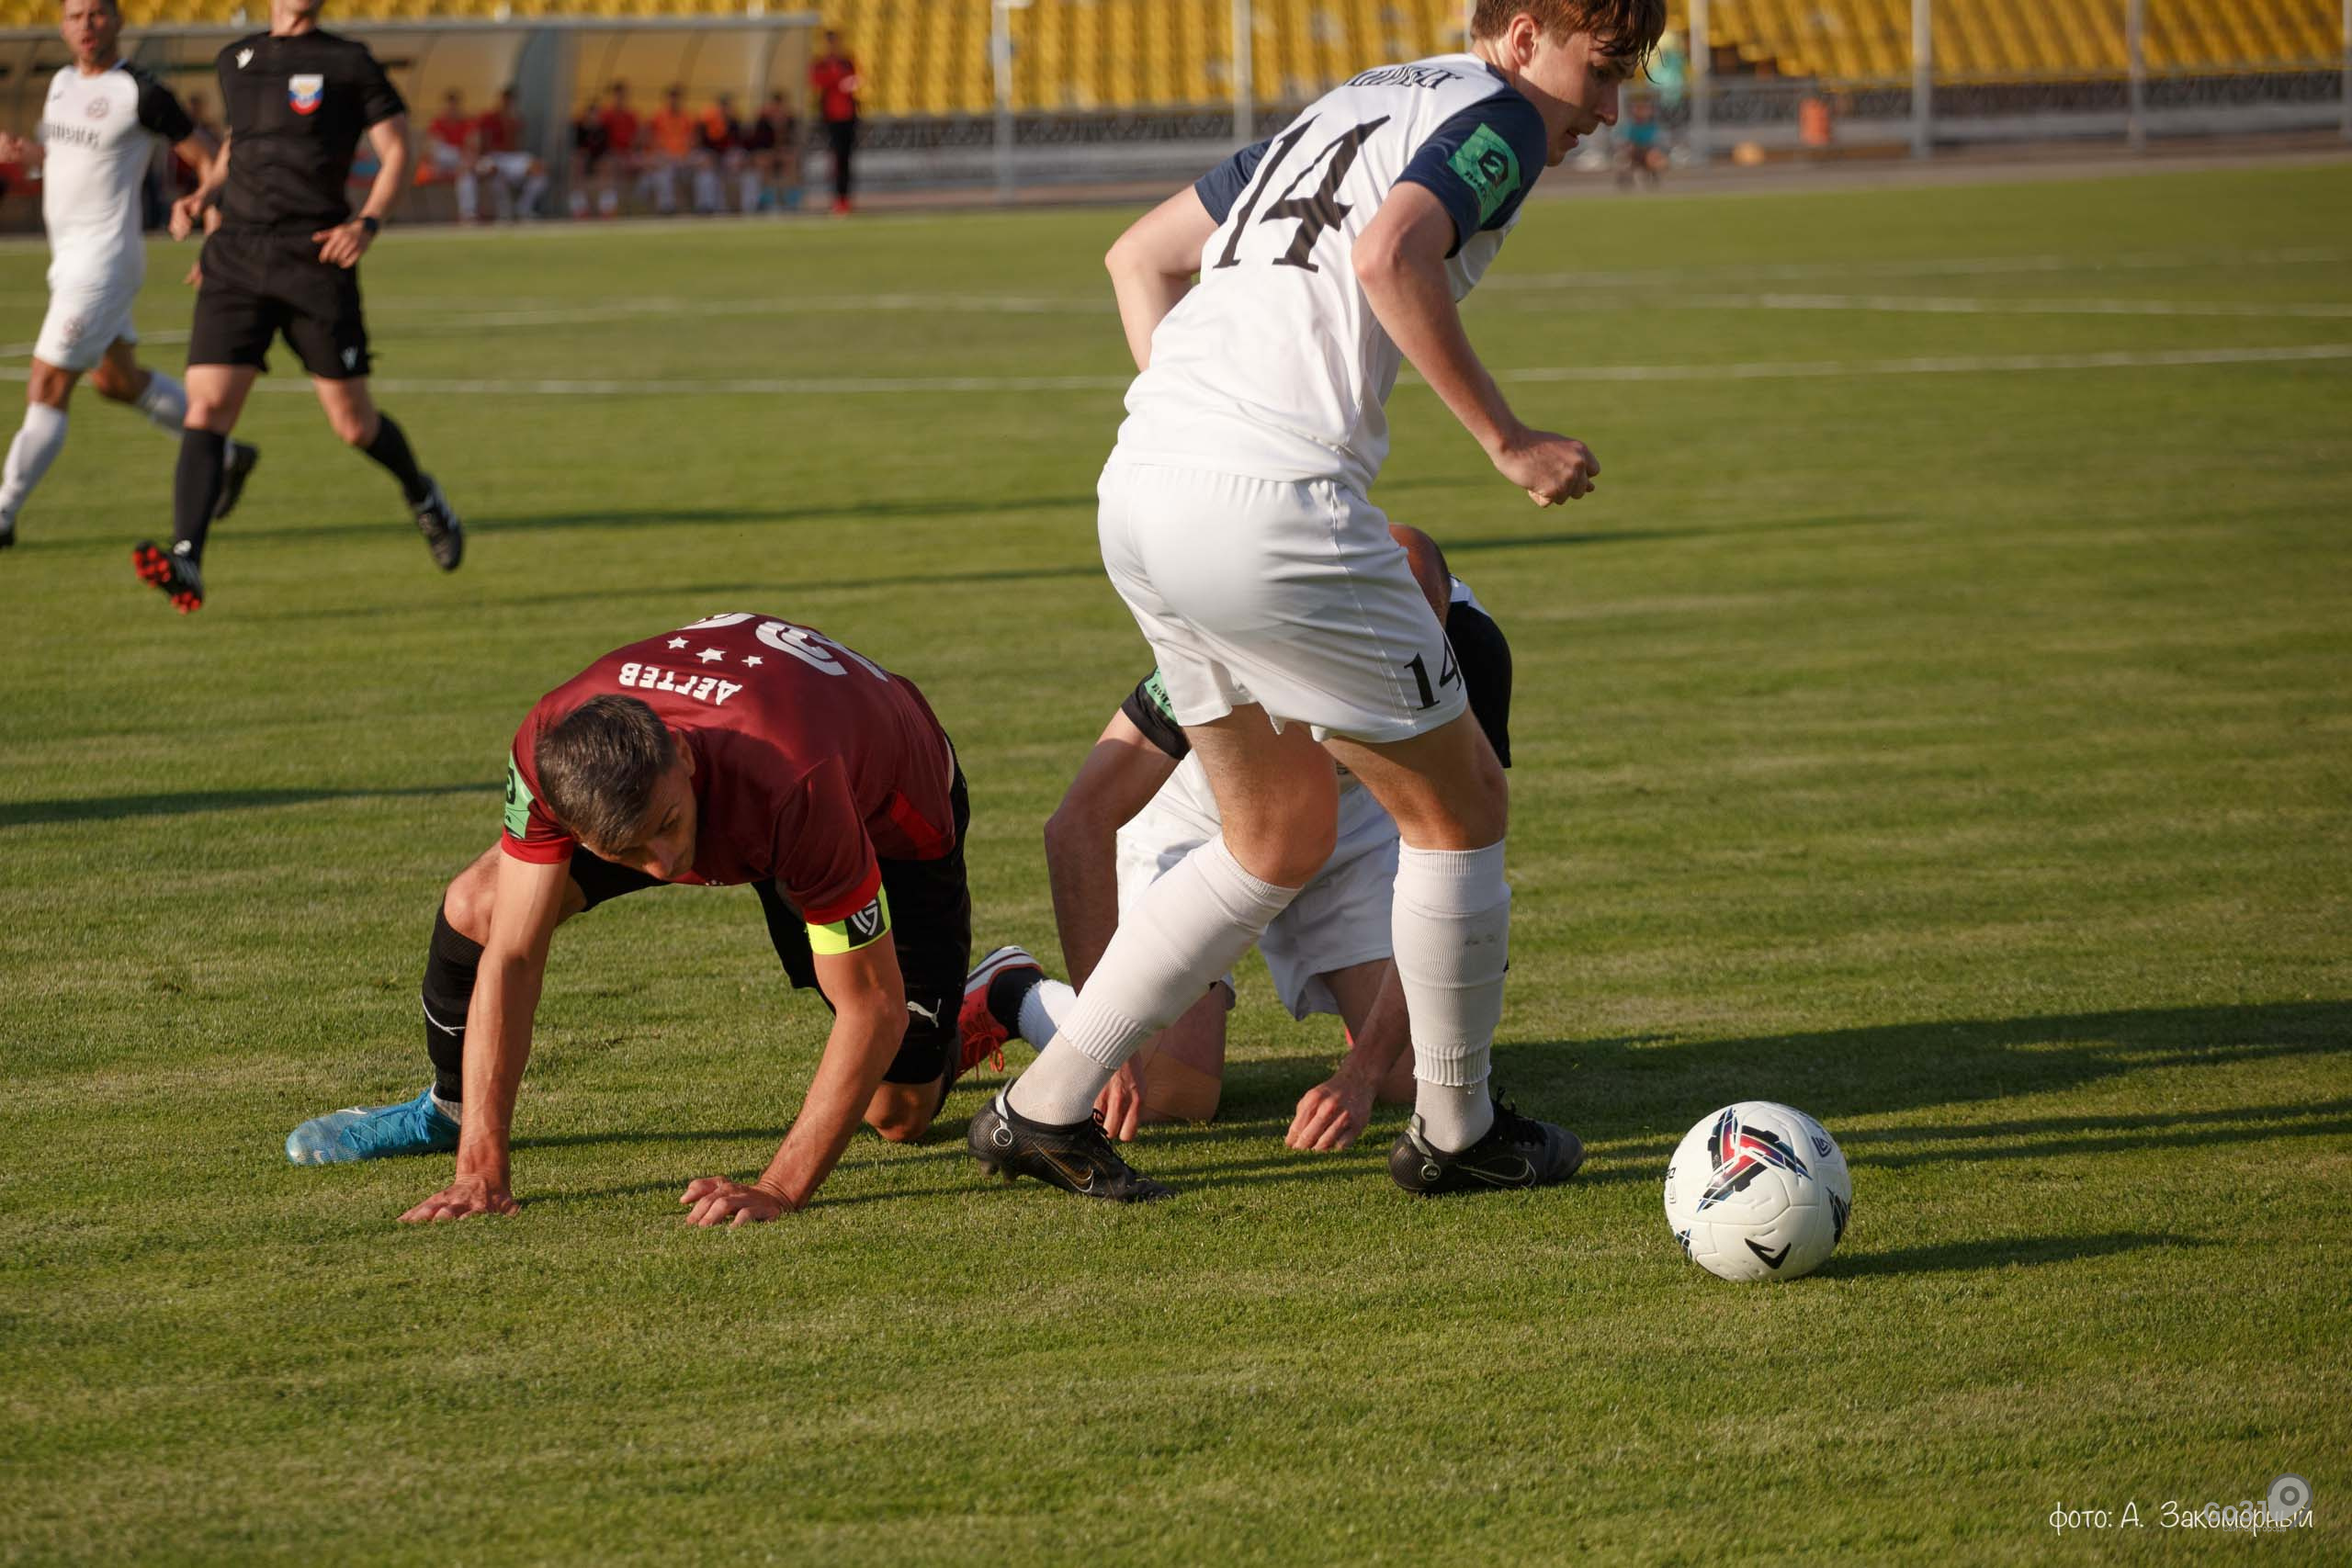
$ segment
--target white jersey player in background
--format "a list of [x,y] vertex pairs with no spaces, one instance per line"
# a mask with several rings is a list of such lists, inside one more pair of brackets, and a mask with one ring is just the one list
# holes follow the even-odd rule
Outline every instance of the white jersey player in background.
[[[156,79],[121,60],[119,45],[122,24],[117,0],[63,0],[60,29],[74,58],[51,82],[36,141],[0,134],[0,160],[43,168],[43,215],[52,255],[50,308],[38,338],[28,377],[26,417],[0,470],[0,548],[14,543],[18,512],[64,444],[70,394],[85,372],[102,397],[134,407],[176,440],[187,408],[184,388],[170,376],[138,365],[130,311],[144,277],[141,197],[156,144],[167,142],[201,167],[218,145]],[[232,507],[256,454],[239,443],[217,515]]]
[[1665,0],[1477,0],[1468,53],[1366,71],[1132,226],[1106,258],[1138,375],[1100,491],[1099,532],[1107,570],[1157,657],[1169,697],[1219,805],[1223,831],[1152,885],[1122,923],[1070,1011],[1029,1071],[973,1118],[968,1144],[984,1168],[1029,1175],[1082,1195],[1133,1201],[1169,1193],[1126,1166],[1089,1114],[1117,1066],[1250,947],[1333,852],[1338,816],[1334,758],[1370,788],[1401,832],[1392,916],[1393,950],[1411,1023],[1417,1111],[1389,1157],[1396,1183],[1419,1194],[1540,1185],[1572,1176],[1583,1155],[1573,1134],[1496,1101],[1487,1080],[1508,953],[1505,776],[1472,718],[1442,632],[1369,491],[1388,447],[1384,403],[1408,359],[1510,482],[1544,506],[1588,494],[1599,467],[1582,443],[1522,423],[1473,350],[1456,308],[1492,261],[1534,178],[1617,113],[1619,93],[1664,31]]

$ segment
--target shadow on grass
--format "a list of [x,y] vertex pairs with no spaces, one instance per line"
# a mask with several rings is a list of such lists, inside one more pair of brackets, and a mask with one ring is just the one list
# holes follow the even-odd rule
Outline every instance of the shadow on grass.
[[[1585,1135],[1600,1141],[1648,1135],[1678,1138],[1700,1114],[1743,1099],[1776,1100],[1800,1107],[1833,1127],[1844,1119],[2067,1090],[2150,1069],[2243,1064],[2352,1051],[2352,1000],[2330,1000],[2136,1010],[1917,1023],[1670,1043],[1647,1037],[1499,1045],[1495,1052],[1497,1080],[1523,1094],[1527,1109],[1566,1108]],[[2060,1117],[2013,1125],[2014,1134],[1955,1124],[1928,1130],[1928,1141],[2011,1135],[2037,1139],[2178,1130],[2178,1121],[2154,1111],[2145,1117]],[[2210,1141],[2241,1141],[2263,1132],[2235,1133],[2212,1123],[2263,1119],[2279,1122],[2336,1117],[2352,1107],[2331,1103],[2196,1113],[2188,1126]],[[1295,1096],[1321,1076],[1318,1061],[1281,1076],[1281,1091]],[[1899,1129],[1883,1135],[1890,1144],[1914,1135]]]
[[1879,1251],[1842,1252],[1835,1255],[1816,1271],[1823,1279],[1984,1270],[2065,1263],[2157,1247],[2189,1248],[2210,1245],[2199,1238],[2131,1232],[2075,1236],[2005,1236]]
[[32,825],[85,821],[112,821],[146,817],[192,815],[265,808],[324,801],[435,797],[465,795],[493,795],[498,786],[492,781],[374,789],[286,788],[175,792],[140,795],[77,796],[0,804],[0,829]]

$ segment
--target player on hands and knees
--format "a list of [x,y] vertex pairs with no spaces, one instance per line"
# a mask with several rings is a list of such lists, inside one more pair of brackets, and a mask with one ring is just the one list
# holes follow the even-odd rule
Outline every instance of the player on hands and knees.
[[[1260,945],[1278,993],[1294,1018],[1335,1011],[1348,1026],[1349,1047],[1337,1073],[1302,1096],[1285,1140],[1293,1149],[1334,1151],[1350,1147],[1367,1124],[1375,1101],[1408,1103],[1415,1098],[1403,998],[1391,957],[1391,900],[1399,838],[1394,822],[1357,782],[1341,775],[1337,850],[1299,897],[1271,923]],[[1115,928],[1119,909],[1131,908],[1155,880],[1219,832],[1216,805],[1155,672],[1115,712],[1046,829],[1059,940],[1075,984],[1083,985]],[[1096,1102],[1107,1134],[1126,1142],[1144,1122],[1212,1118],[1221,1096],[1227,1017],[1234,999],[1227,976],[1122,1066]],[[1391,525],[1449,638],[1475,715],[1500,762],[1509,766],[1511,668],[1508,641],[1466,586],[1450,576],[1436,544],[1419,530]],[[1043,1044],[1076,999],[1071,986],[1049,979],[1022,949],[1005,948],[982,960],[967,985],[964,1013],[968,1055],[997,1049],[1011,1036]]]
[[538,702],[511,748],[504,828],[498,843],[450,883],[433,927],[422,997],[434,1084],[409,1102],[314,1117],[288,1136],[287,1153],[297,1163],[328,1163],[456,1149],[456,1180],[401,1216],[413,1222],[513,1211],[508,1137],[551,939],[558,924],[608,899],[663,884],[755,885],[782,964],[796,988],[819,988],[835,1019],[799,1115],[757,1183],[704,1177],[684,1191],[696,1224],[766,1220],[807,1205],[862,1119],[892,1142],[921,1138],[968,1060],[959,1052],[956,1003],[969,963],[969,901],[964,863],[967,790],[949,739],[914,685],[803,626],[736,612],[613,651]]
[[[0,161],[42,170],[43,219],[51,250],[51,299],[28,376],[26,416],[0,469],[0,548],[13,544],[21,508],[64,445],[71,393],[85,373],[101,397],[131,406],[168,434],[179,434],[187,410],[186,389],[169,375],[142,367],[136,359],[131,311],[145,274],[141,208],[143,185],[158,141],[201,168],[218,145],[156,78],[122,60],[119,46],[122,20],[117,0],[62,0],[60,29],[74,59],[52,77],[36,141],[0,132]],[[254,447],[231,443],[214,518],[229,513],[258,457]]]
[[[449,571],[462,559],[463,528],[438,485],[419,466],[401,428],[375,406],[368,389],[369,351],[356,269],[401,190],[411,166],[404,103],[366,46],[317,28],[322,0],[272,0],[269,29],[232,42],[217,58],[228,133],[198,189],[174,204],[170,231],[184,240],[218,210],[220,224],[205,242],[188,355],[187,412],[175,485],[173,545],[168,552],[149,541],[133,547],[134,570],[186,614],[200,606],[206,594],[200,566],[208,531],[229,478],[230,435],[280,333],[308,371],[333,429],[394,476],[437,565]],[[380,164],[358,215],[352,215],[344,190],[363,135]]]
[[1500,766],[1471,719],[1442,632],[1368,492],[1387,448],[1384,400],[1409,360],[1510,482],[1544,506],[1588,494],[1599,468],[1584,444],[1521,423],[1472,349],[1456,306],[1492,261],[1534,177],[1617,113],[1618,93],[1664,30],[1665,0],[1478,0],[1469,52],[1363,73],[1132,226],[1106,257],[1138,376],[1126,397],[1129,415],[1101,482],[1100,536],[1108,572],[1142,629],[1220,809],[1223,832],[1163,876],[1125,917],[1072,1010],[1029,1072],[973,1120],[971,1146],[983,1164],[1055,1178],[1061,1167],[1030,1151],[1085,1145],[1088,1192],[1123,1197],[1136,1179],[1087,1117],[1116,1068],[1249,947],[1330,856],[1337,836],[1336,757],[1395,818],[1402,838],[1393,910],[1394,953],[1411,1021],[1417,1112],[1391,1155],[1392,1176],[1418,1193],[1541,1184],[1573,1171],[1576,1144],[1563,1130],[1497,1106],[1487,1081],[1507,958],[1506,789]]

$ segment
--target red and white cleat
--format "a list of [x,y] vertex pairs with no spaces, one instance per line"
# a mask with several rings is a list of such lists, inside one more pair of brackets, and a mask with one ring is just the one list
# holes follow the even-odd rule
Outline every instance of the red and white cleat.
[[1019,946],[1004,946],[987,954],[967,976],[959,1010],[962,1072],[967,1072],[986,1059],[997,1072],[1004,1070],[1003,1047],[1014,1032],[1014,1025],[1000,1019],[989,1006],[990,990],[999,976],[1025,970],[1042,978],[1042,968],[1032,955]]

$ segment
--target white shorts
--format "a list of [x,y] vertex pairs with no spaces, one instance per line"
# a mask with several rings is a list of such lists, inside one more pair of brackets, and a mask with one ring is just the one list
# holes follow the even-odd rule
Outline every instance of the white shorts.
[[[1337,848],[1317,876],[1269,926],[1259,945],[1283,1004],[1295,1020],[1317,1013],[1339,1015],[1340,1005],[1321,976],[1392,956],[1391,909],[1399,840],[1395,823],[1368,791],[1357,786],[1341,794]],[[1153,802],[1118,831],[1116,860],[1119,905],[1123,919],[1150,885],[1215,833],[1197,814],[1167,796],[1180,783],[1174,779]]]
[[1182,468],[1130,463],[1115,455],[1100,479],[1099,539],[1108,572],[1155,654],[1178,723],[1203,724],[1251,703],[1261,705],[1276,724],[1305,723],[1318,740],[1333,734],[1374,743],[1396,742],[1442,727],[1466,710],[1464,690],[1442,628],[1378,507],[1338,481],[1272,481]]
[[119,268],[99,271],[51,269],[50,306],[33,350],[35,358],[66,371],[86,372],[97,367],[113,342],[137,343],[131,313],[142,280],[137,272]]
[[482,161],[487,169],[497,177],[510,183],[520,183],[530,175],[534,160],[530,153],[524,151],[485,153]]

